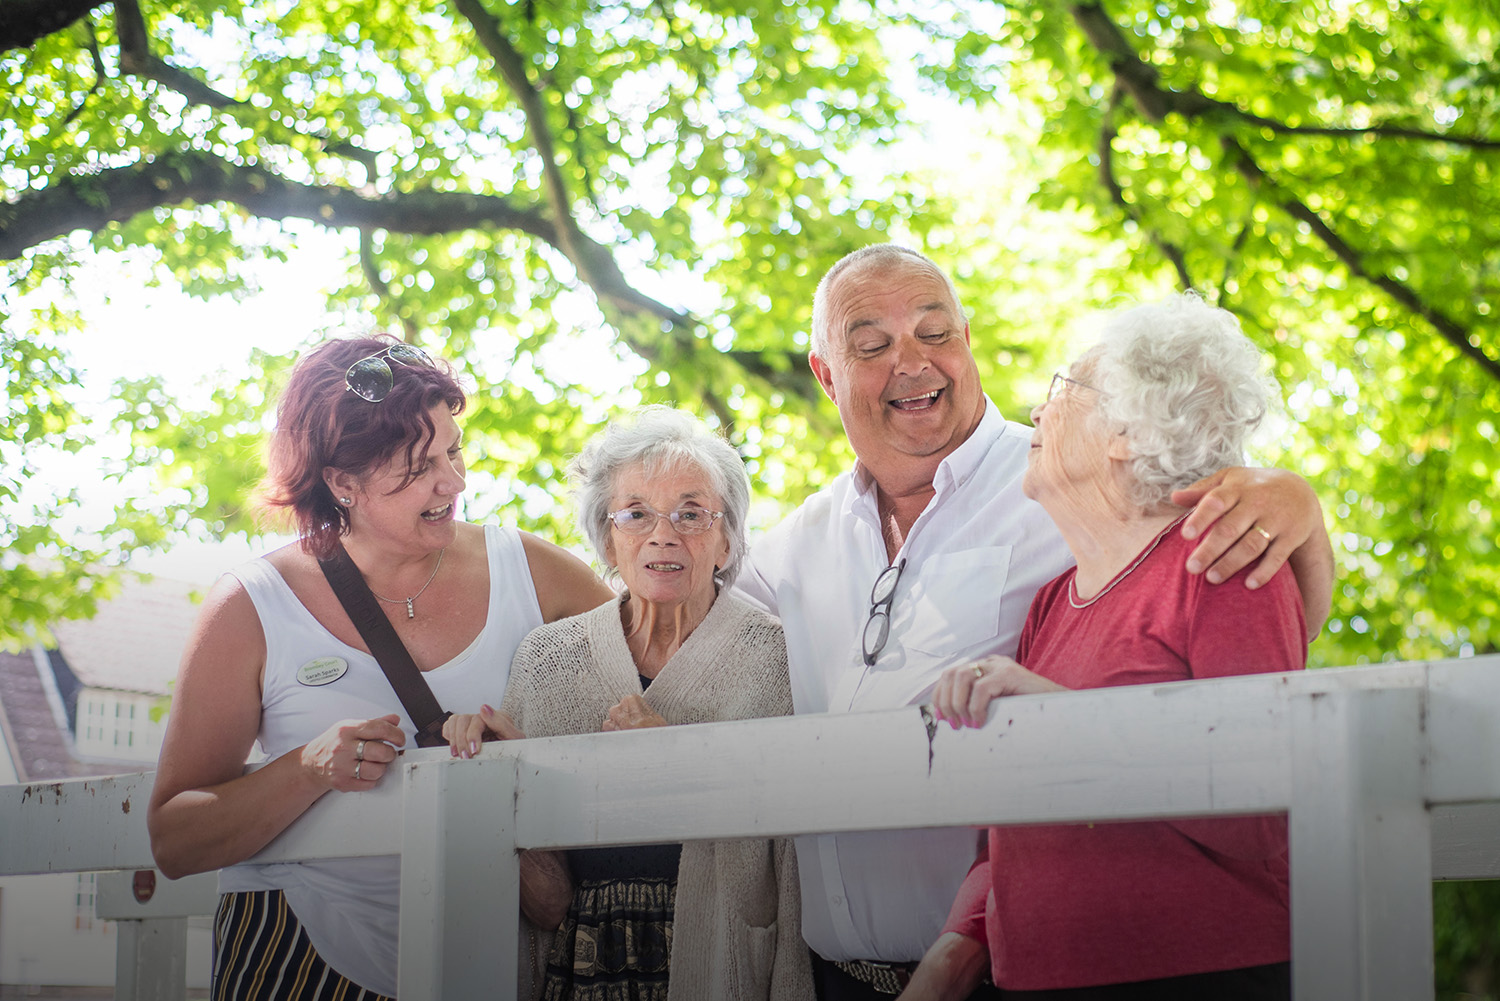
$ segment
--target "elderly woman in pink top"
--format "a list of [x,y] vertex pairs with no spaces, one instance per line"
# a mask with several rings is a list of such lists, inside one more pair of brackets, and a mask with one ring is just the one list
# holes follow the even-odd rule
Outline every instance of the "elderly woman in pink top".
[[[1183,570],[1189,544],[1174,529],[1188,512],[1169,503],[1171,491],[1241,459],[1244,440],[1265,414],[1267,391],[1259,355],[1231,315],[1188,294],[1112,315],[1099,342],[1053,382],[1047,402],[1038,408],[1024,491],[1054,518],[1078,565],[1042,588],[1032,603],[1014,660],[997,656],[952,669],[938,682],[933,709],[953,726],[981,726],[992,700],[1012,695],[1294,670],[1304,667],[1307,638],[1296,582],[1285,568],[1259,590],[1232,580],[1215,587]],[[955,902],[947,926],[902,995],[906,998],[965,998],[987,973],[1008,999],[1152,999],[1267,999],[1290,997],[1287,835],[1281,816],[1225,819],[995,828]]]

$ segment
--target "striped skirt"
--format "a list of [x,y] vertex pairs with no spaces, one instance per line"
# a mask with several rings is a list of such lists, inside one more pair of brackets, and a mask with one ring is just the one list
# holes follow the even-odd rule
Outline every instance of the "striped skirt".
[[392,1001],[384,996],[362,988],[331,969],[319,956],[280,890],[232,892],[222,895],[214,923],[214,954],[211,1001]]

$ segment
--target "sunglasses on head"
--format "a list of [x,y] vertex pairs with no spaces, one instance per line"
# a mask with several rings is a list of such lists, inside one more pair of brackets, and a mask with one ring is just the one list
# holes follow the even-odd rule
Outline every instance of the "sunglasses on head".
[[352,391],[361,398],[372,403],[379,403],[389,394],[393,386],[394,376],[389,360],[401,365],[418,364],[435,367],[433,360],[422,349],[403,343],[396,343],[376,353],[357,360],[346,371],[346,391]]

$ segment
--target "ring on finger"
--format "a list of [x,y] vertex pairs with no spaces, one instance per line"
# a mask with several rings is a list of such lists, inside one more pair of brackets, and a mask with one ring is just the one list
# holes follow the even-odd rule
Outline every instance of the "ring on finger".
[[363,761],[365,757],[364,751],[366,743],[366,739],[361,739],[357,741],[355,748],[355,757],[357,761]]
[[1268,542],[1272,541],[1273,537],[1271,533],[1258,524],[1252,526],[1252,530],[1257,532]]
[[976,679],[982,679],[984,676],[984,672],[982,668],[979,664],[973,664],[972,669],[975,675]]
[[353,778],[356,780],[361,780],[361,775],[362,759],[356,760],[356,761],[353,773]]

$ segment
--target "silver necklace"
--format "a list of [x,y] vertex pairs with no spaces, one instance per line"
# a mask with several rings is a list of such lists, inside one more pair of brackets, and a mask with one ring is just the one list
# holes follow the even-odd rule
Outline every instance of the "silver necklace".
[[1163,529],[1133,563],[1120,573],[1095,595],[1086,601],[1080,602],[1076,599],[1076,573],[1069,581],[1068,598],[1071,606],[1076,609],[1087,608],[1105,595],[1142,563],[1151,553],[1168,533],[1188,516],[1184,514]]
[[392,599],[380,595],[371,589],[371,593],[378,599],[385,602],[395,604],[405,603],[408,619],[414,619],[414,602],[427,588],[433,581],[441,565],[446,548],[440,550],[437,562],[432,573],[422,587],[413,595],[404,599]]

